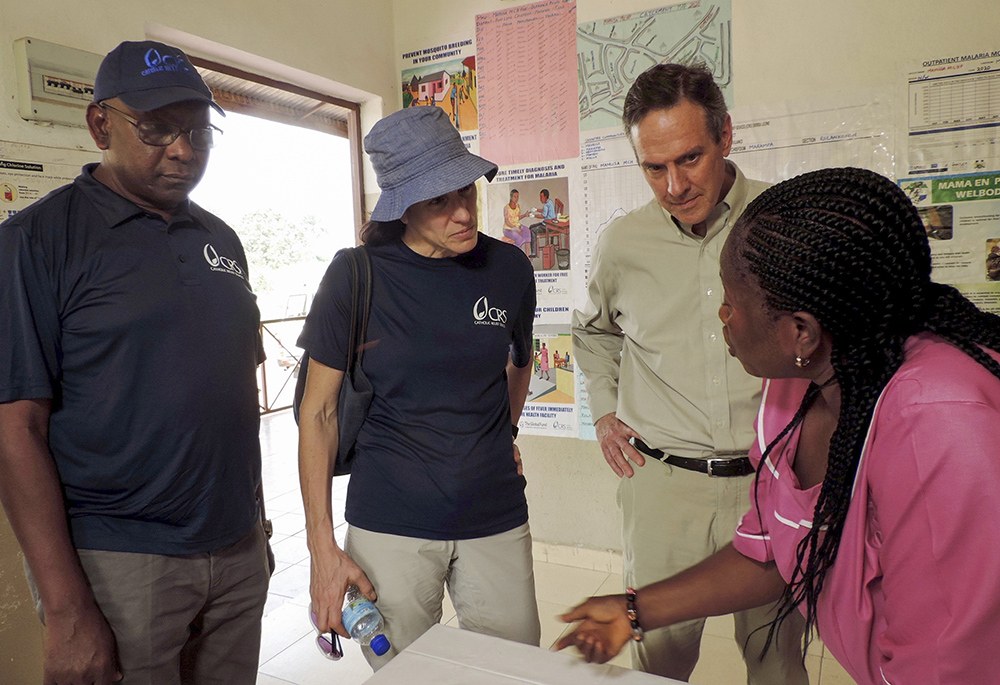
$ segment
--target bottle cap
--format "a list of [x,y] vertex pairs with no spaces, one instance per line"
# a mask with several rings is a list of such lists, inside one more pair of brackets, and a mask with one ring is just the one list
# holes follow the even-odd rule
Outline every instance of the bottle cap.
[[385,636],[380,634],[373,638],[370,643],[370,647],[375,654],[375,655],[380,656],[384,655],[390,648],[390,644],[388,640]]

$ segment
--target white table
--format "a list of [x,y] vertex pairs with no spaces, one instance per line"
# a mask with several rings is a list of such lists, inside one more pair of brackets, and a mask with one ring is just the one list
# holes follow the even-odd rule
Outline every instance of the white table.
[[513,685],[519,683],[529,683],[537,685],[685,685],[672,679],[666,679],[608,664],[600,665],[586,663],[578,656],[565,652],[554,652],[438,624],[432,628],[366,681],[365,685]]

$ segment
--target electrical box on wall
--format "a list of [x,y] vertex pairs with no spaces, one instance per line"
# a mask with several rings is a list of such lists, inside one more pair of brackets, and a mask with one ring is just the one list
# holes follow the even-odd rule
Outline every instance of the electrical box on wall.
[[26,120],[81,127],[86,127],[85,113],[86,105],[93,100],[94,79],[104,56],[27,37],[14,41],[15,66],[17,71],[18,103],[20,116]]

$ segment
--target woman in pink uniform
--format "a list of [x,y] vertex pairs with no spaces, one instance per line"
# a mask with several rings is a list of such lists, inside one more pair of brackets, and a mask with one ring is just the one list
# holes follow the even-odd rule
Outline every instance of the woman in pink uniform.
[[539,379],[544,374],[546,380],[550,380],[549,371],[550,367],[549,360],[549,354],[546,343],[542,342],[540,350],[535,354],[539,362]]
[[739,524],[733,544],[683,573],[624,596],[593,598],[563,616],[568,621],[583,620],[559,646],[577,645],[589,660],[605,661],[645,631],[691,618],[722,614],[781,599],[771,637],[791,611],[802,611],[829,650],[859,684],[994,683],[1000,670],[1000,351],[1000,318],[977,309],[953,287],[932,283],[929,245],[916,210],[896,185],[876,174],[858,169],[829,169],[797,177],[764,191],[740,218],[721,256],[725,299],[720,312],[727,344],[749,373],[766,378],[753,457],[759,471],[751,493],[752,507]]

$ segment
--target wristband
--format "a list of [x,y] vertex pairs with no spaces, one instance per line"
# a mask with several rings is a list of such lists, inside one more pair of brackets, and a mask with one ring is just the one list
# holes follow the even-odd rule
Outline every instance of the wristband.
[[517,439],[519,431],[519,429],[518,425],[514,424],[511,425],[512,435],[513,439]]
[[636,604],[637,596],[637,592],[634,588],[628,587],[625,594],[626,600],[627,615],[631,626],[631,635],[632,639],[638,642],[643,640],[644,632],[639,622],[638,612]]

